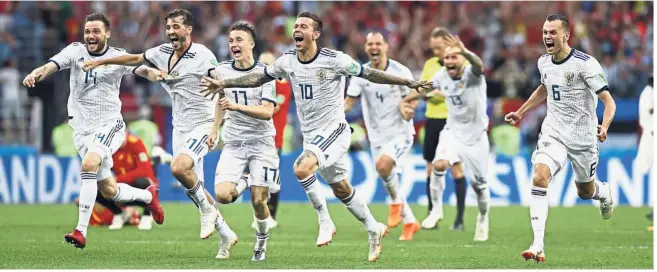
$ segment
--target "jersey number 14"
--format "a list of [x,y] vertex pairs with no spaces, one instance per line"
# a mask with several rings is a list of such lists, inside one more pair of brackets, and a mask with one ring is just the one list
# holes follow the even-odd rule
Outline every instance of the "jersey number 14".
[[85,84],[87,84],[91,83],[96,84],[96,78],[97,72],[93,71],[93,69],[88,71],[85,74]]

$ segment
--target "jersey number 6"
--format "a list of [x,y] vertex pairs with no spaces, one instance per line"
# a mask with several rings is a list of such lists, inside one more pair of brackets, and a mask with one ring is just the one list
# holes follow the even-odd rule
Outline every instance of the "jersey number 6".
[[557,85],[552,85],[552,92],[553,100],[556,101],[560,101],[561,99],[560,95],[559,86]]

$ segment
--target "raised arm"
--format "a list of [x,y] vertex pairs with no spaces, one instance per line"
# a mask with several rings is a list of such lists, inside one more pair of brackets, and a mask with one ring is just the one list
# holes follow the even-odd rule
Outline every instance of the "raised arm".
[[23,81],[23,85],[30,88],[34,87],[37,82],[41,81],[50,75],[58,71],[58,65],[51,61],[35,69],[29,74],[25,77]]
[[547,96],[547,90],[543,84],[540,84],[530,97],[517,111],[509,113],[505,116],[505,121],[513,125],[517,122],[521,120],[524,115],[528,110],[532,109],[546,100]]
[[475,76],[479,76],[483,74],[483,62],[480,57],[475,54],[466,48],[457,36],[451,35],[445,38],[447,46],[457,49],[459,54],[465,57],[471,65],[472,72]]

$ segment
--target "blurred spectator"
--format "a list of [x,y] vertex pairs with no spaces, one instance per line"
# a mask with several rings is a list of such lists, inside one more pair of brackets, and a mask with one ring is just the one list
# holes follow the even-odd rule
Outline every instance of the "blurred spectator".
[[[26,103],[23,97],[25,94],[21,85],[21,80],[19,72],[16,67],[16,58],[10,58],[3,63],[0,69],[0,105],[4,139],[2,139],[4,143],[26,143],[26,119],[25,111]],[[15,122],[16,126],[12,126]]]
[[72,127],[68,123],[68,117],[63,122],[54,128],[52,132],[52,144],[56,155],[63,157],[78,157],[78,152],[74,144],[74,131]]

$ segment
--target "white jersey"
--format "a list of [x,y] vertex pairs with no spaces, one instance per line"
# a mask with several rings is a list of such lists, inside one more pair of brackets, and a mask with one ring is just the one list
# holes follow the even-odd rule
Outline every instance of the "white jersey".
[[446,95],[445,99],[448,107],[448,116],[444,130],[449,130],[459,141],[467,145],[473,145],[477,143],[480,137],[487,129],[489,121],[486,111],[487,109],[487,87],[484,75],[474,75],[471,64],[465,64],[464,72],[460,79],[455,80],[450,77],[445,67],[441,68],[433,77],[433,88],[438,89]]
[[363,70],[362,66],[348,55],[340,51],[331,50],[326,48],[318,48],[317,54],[308,62],[303,62],[298,59],[296,50],[290,50],[276,60],[272,65],[265,68],[265,74],[273,78],[287,78],[291,84],[297,107],[297,112],[301,126],[301,130],[305,138],[311,133],[329,124],[346,121],[344,110],[344,100],[345,76],[361,76]]
[[214,116],[214,104],[212,100],[200,93],[201,89],[200,84],[203,77],[210,75],[210,71],[218,64],[214,55],[211,51],[201,44],[192,43],[188,49],[177,62],[169,65],[169,61],[172,57],[174,53],[172,45],[169,42],[147,50],[144,54],[144,58],[152,67],[162,70],[168,71],[168,79],[162,83],[163,88],[169,93],[172,98],[173,106],[172,104],[173,126],[182,131],[190,131],[199,126],[209,122],[213,122]]
[[608,89],[608,83],[601,67],[596,59],[573,48],[569,55],[560,62],[554,62],[549,54],[544,55],[538,59],[538,66],[541,76],[541,82],[547,90],[547,115],[542,124],[541,133],[556,139],[571,149],[580,150],[591,148],[597,144],[597,128],[598,122],[596,111],[599,93]]
[[85,134],[90,133],[114,120],[122,120],[121,109],[121,101],[119,97],[119,90],[122,77],[133,72],[136,67],[117,65],[103,65],[86,72],[82,70],[83,63],[88,60],[102,58],[112,58],[127,54],[125,50],[109,46],[103,53],[97,54],[88,52],[86,45],[75,41],[49,60],[57,65],[58,70],[71,69],[70,76],[70,93],[67,104],[69,119],[69,123],[77,133]]
[[[258,119],[236,111],[228,111],[224,117],[225,121],[222,133],[223,142],[250,140],[275,136],[276,132],[272,119],[266,120]],[[262,101],[267,101],[276,105],[276,97],[275,82],[271,81],[259,87],[253,88],[227,88],[224,90],[226,97],[236,103],[247,105],[262,105]],[[226,61],[219,64],[216,69],[217,74],[223,75],[227,78],[239,77],[256,71],[264,69],[264,65],[256,61],[253,66],[245,69],[236,68],[234,61]]]
[[640,95],[639,102],[639,123],[643,130],[645,135],[653,131],[653,113],[650,112],[650,110],[654,110],[653,91],[652,86],[648,85],[644,89]]
[[[399,105],[405,96],[411,91],[408,87],[400,85],[390,85],[373,83],[361,78],[353,77],[350,82],[347,95],[353,97],[361,97],[364,120],[368,131],[367,135],[371,146],[377,147],[385,144],[401,134],[406,133],[411,136],[415,134],[412,120],[408,121],[404,120],[399,110]],[[407,67],[396,61],[389,59],[384,71],[405,78],[413,80],[413,76],[411,72]],[[368,63],[362,66],[370,68],[372,64]]]

